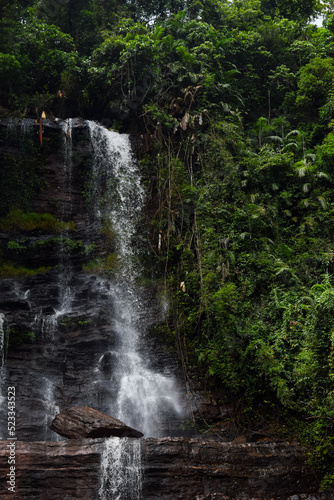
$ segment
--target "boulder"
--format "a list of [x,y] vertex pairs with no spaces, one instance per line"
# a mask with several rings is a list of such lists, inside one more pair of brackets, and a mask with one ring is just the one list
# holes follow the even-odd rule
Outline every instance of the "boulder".
[[141,432],[128,426],[122,422],[108,415],[89,407],[74,407],[66,410],[57,415],[49,428],[60,435],[71,439],[92,438],[97,438],[114,436],[121,437],[132,437],[139,438],[143,436]]

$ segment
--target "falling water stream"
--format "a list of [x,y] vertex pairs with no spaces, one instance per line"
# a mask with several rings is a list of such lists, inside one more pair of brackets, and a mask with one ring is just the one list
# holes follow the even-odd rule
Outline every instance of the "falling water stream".
[[110,287],[110,298],[114,306],[113,328],[118,337],[117,350],[110,353],[115,361],[114,379],[119,381],[118,395],[115,401],[110,401],[110,412],[118,418],[139,429],[147,436],[158,436],[160,419],[169,411],[180,413],[181,407],[176,395],[175,383],[173,378],[155,372],[149,368],[148,361],[141,356],[140,351],[142,336],[147,326],[146,320],[147,310],[140,289],[136,283],[140,274],[140,266],[137,261],[134,242],[136,231],[136,224],[144,203],[144,194],[138,169],[132,155],[129,137],[106,129],[93,122],[89,122],[94,158],[95,180],[101,179],[102,173],[106,176],[106,192],[103,202],[96,202],[97,215],[108,220],[115,234],[117,259],[115,274]]
[[[96,216],[109,223],[115,235],[117,260],[109,294],[114,307],[113,328],[117,335],[117,348],[109,353],[114,361],[113,380],[118,381],[118,393],[114,401],[110,401],[110,414],[143,432],[145,436],[158,436],[160,422],[168,412],[181,413],[181,407],[173,378],[154,372],[148,365],[148,360],[142,358],[140,347],[146,326],[147,310],[137,282],[141,270],[136,255],[135,246],[136,226],[144,201],[144,193],[138,169],[132,154],[129,137],[106,129],[93,122],[89,122],[94,158],[94,175],[95,183],[92,187],[94,194]],[[140,498],[140,444],[138,440],[111,438],[107,442],[102,464],[102,484],[100,492],[101,500],[135,500]],[[101,197],[101,180],[104,176],[105,195]]]
[[4,350],[5,336],[4,327],[5,315],[2,313],[0,313],[0,366],[2,367],[4,364]]
[[[68,237],[68,229],[63,229],[59,236],[59,245],[58,280],[57,284],[58,292],[58,305],[53,314],[45,315],[41,313],[35,317],[36,326],[42,333],[45,339],[52,342],[57,329],[58,319],[71,310],[71,306],[73,298],[73,291],[70,284],[73,273],[72,265],[66,251],[66,241]],[[68,220],[70,213],[70,207],[72,184],[72,118],[62,122],[61,121],[63,149],[63,172],[60,189],[62,193],[63,200],[62,204],[61,215],[61,220]]]
[[101,468],[101,486],[99,492],[100,500],[139,500],[141,497],[142,479],[141,456],[141,441],[137,439],[125,438],[111,438],[106,440],[105,449],[102,457]]
[[[57,333],[58,323],[66,314],[71,312],[73,296],[73,290],[71,286],[71,280],[73,275],[73,271],[70,259],[66,249],[66,242],[68,238],[68,229],[63,229],[59,235],[58,240],[59,249],[58,256],[59,260],[58,265],[58,278],[56,284],[58,291],[58,305],[52,314],[45,315],[41,312],[35,316],[34,325],[34,329],[41,332],[46,345],[45,349],[51,350],[51,357],[54,350],[54,343]],[[61,122],[62,136],[63,171],[60,184],[60,190],[62,194],[61,219],[65,221],[69,219],[71,210],[72,172],[72,128],[73,122],[71,118]],[[45,439],[55,438],[49,428],[54,418],[60,411],[59,405],[57,404],[55,394],[55,385],[61,385],[60,377],[48,376],[44,374],[41,378],[41,392],[45,407],[44,432]],[[61,436],[57,435],[55,439],[59,440]]]

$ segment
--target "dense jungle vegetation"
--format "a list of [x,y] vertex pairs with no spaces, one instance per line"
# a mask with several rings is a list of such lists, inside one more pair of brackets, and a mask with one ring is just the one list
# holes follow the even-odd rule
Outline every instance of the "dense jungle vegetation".
[[[228,398],[243,399],[244,409],[260,407],[273,411],[285,411],[313,451],[313,460],[324,475],[323,486],[333,485],[334,437],[334,85],[334,19],[330,4],[321,4],[316,0],[177,0],[125,0],[2,0],[0,42],[0,111],[2,116],[40,116],[44,109],[49,117],[81,116],[100,121],[109,127],[138,135],[141,145],[141,163],[149,195],[147,214],[153,251],[162,271],[164,285],[170,290],[175,319],[166,326],[164,333],[175,337],[183,356]],[[311,22],[321,13],[325,19],[321,28]]]

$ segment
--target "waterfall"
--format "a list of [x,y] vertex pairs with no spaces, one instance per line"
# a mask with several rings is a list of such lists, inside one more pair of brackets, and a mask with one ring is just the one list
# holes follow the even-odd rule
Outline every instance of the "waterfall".
[[[138,164],[133,157],[129,136],[110,131],[96,123],[69,119],[60,123],[61,141],[59,141],[59,125],[51,124],[45,127],[45,146],[55,144],[50,162],[45,167],[45,187],[36,204],[38,210],[52,213],[60,220],[73,221],[77,230],[26,235],[28,248],[37,248],[36,243],[40,244],[42,258],[48,261],[42,250],[45,241],[55,245],[50,253],[53,269],[45,275],[34,275],[18,280],[14,279],[2,284],[4,303],[9,305],[9,315],[5,310],[8,330],[20,332],[16,325],[22,325],[22,332],[35,332],[35,341],[18,347],[20,354],[18,364],[12,354],[8,355],[6,370],[1,372],[2,381],[8,385],[17,382],[18,438],[26,440],[54,440],[58,437],[48,428],[56,413],[71,406],[91,406],[115,417],[144,433],[145,437],[157,437],[166,435],[170,420],[177,424],[183,414],[184,405],[178,399],[179,389],[173,376],[163,367],[156,368],[157,362],[145,338],[148,328],[156,319],[147,305],[151,298],[140,284],[142,273],[138,248],[143,235],[137,236],[145,200],[145,190],[142,183]],[[112,438],[105,440],[105,451],[101,465],[101,486],[99,495],[101,500],[139,500],[141,487],[141,455],[140,440]],[[24,136],[39,143],[33,120],[22,122],[20,134],[15,140],[24,144]],[[87,247],[93,247],[91,264],[97,261],[107,264],[108,273],[103,275],[97,271],[89,271],[84,253]],[[4,336],[4,316],[0,314],[0,341]],[[70,247],[76,249],[72,254],[66,250]],[[156,320],[160,320],[163,313],[158,312]]]
[[[66,240],[68,237],[68,230],[63,229],[59,237],[58,270],[57,286],[58,290],[58,305],[52,314],[45,315],[41,312],[34,317],[34,330],[41,332],[43,340],[47,343],[45,349],[53,354],[57,331],[59,322],[64,315],[72,311],[73,291],[71,285],[71,280],[73,276],[73,271],[69,256],[66,249]],[[62,197],[61,209],[60,210],[61,220],[69,220],[71,212],[72,170],[72,152],[73,148],[72,135],[73,122],[71,118],[61,122],[62,136],[62,144],[63,168],[60,183],[60,189]],[[61,385],[60,381],[61,377],[53,374],[51,376],[42,374],[40,386],[41,390],[41,400],[45,409],[44,426],[44,435],[45,439],[54,437],[50,431],[49,427],[55,417],[60,411],[55,395],[55,385]],[[59,440],[60,436],[56,435],[55,439]]]
[[[94,183],[92,191],[96,217],[103,223],[109,222],[115,235],[116,243],[117,263],[109,292],[114,311],[113,327],[118,339],[117,349],[109,352],[114,362],[112,382],[118,385],[117,397],[110,404],[110,413],[126,423],[141,430],[145,436],[159,436],[159,427],[164,416],[169,413],[181,414],[181,406],[176,395],[175,379],[149,369],[148,361],[141,356],[142,338],[147,327],[147,310],[140,290],[136,283],[141,270],[137,260],[135,248],[136,224],[142,210],[145,198],[138,168],[131,151],[130,137],[106,129],[93,122],[89,122],[94,158]],[[101,192],[101,185],[105,186],[105,192]]]
[[[66,251],[66,239],[68,236],[68,230],[64,229],[60,236],[59,263],[58,289],[59,291],[59,305],[54,314],[42,319],[42,332],[49,339],[51,351],[53,347],[52,343],[57,329],[59,319],[72,310],[73,291],[71,287],[71,280],[73,275],[73,271],[69,256]],[[72,136],[73,120],[70,118],[61,123],[63,134],[63,173],[61,190],[63,198],[63,206],[61,212],[61,219],[65,221],[69,219],[71,214],[72,169],[72,157],[73,147]],[[44,393],[46,408],[45,424],[46,436],[50,433],[49,427],[53,420],[60,410],[57,404],[54,390],[57,380],[44,377]],[[60,436],[57,435],[56,439],[59,440]]]
[[101,485],[99,493],[101,500],[140,500],[141,496],[142,471],[141,468],[141,441],[137,439],[112,437],[106,440],[106,444],[101,463]]
[[[63,138],[64,166],[62,183],[63,203],[63,207],[61,211],[61,218],[66,221],[70,218],[71,212],[72,177],[72,157],[73,149],[72,134],[73,122],[71,117],[64,122],[62,122]],[[60,248],[60,270],[59,281],[60,307],[56,314],[61,315],[71,310],[72,296],[72,291],[70,283],[73,273],[72,267],[69,259],[66,253],[66,239],[68,236],[68,230],[64,230],[61,235]]]
[[[142,341],[148,324],[147,320],[148,312],[143,295],[137,283],[141,270],[136,253],[136,225],[141,213],[145,198],[138,167],[132,155],[129,137],[106,129],[93,122],[89,123],[94,158],[91,194],[95,224],[108,224],[115,235],[115,249],[117,258],[113,276],[107,288],[113,308],[112,331],[116,333],[117,341],[114,349],[105,354],[111,362],[112,370],[109,383],[117,387],[115,397],[109,403],[108,413],[143,432],[146,437],[159,435],[159,428],[167,413],[181,414],[181,407],[178,398],[174,379],[151,369],[148,360],[142,357]],[[100,496],[101,500],[140,500],[141,480],[141,456],[139,440],[113,438],[107,440],[101,466],[101,481]]]

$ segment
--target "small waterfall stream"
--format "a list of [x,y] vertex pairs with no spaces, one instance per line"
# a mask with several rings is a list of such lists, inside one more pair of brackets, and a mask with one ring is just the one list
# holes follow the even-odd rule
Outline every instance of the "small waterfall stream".
[[[71,288],[71,279],[73,275],[72,265],[66,247],[66,242],[69,237],[69,231],[65,228],[60,233],[58,239],[59,248],[58,253],[58,276],[56,285],[58,289],[58,305],[53,314],[45,316],[42,313],[34,320],[41,323],[41,330],[47,339],[52,341],[56,332],[59,318],[68,312],[70,312],[73,298],[73,291]],[[62,139],[62,149],[63,171],[61,176],[59,189],[62,197],[60,213],[60,217],[62,221],[69,221],[71,214],[72,169],[72,127],[73,123],[71,117],[65,121],[61,121]]]
[[[69,231],[65,229],[59,234],[58,269],[58,276],[56,284],[58,291],[58,305],[52,314],[45,315],[41,312],[35,316],[34,325],[34,329],[41,332],[46,345],[45,349],[49,350],[51,357],[54,350],[54,345],[57,335],[57,330],[59,322],[66,314],[70,313],[72,308],[73,292],[71,285],[71,281],[73,274],[72,265],[66,247],[66,242],[69,236]],[[63,168],[63,174],[61,178],[61,185],[59,186],[62,196],[62,201],[60,213],[63,221],[69,220],[71,211],[72,169],[72,119],[71,118],[61,122],[62,138]],[[41,379],[41,392],[45,407],[44,432],[45,439],[60,439],[59,435],[53,436],[49,429],[54,418],[60,411],[55,395],[55,386],[61,386],[60,376],[51,376],[43,375]]]
[[[61,217],[64,221],[69,220],[71,213],[72,170],[72,154],[73,150],[72,133],[73,120],[70,118],[63,122],[62,121],[63,139],[63,146],[64,166],[62,183],[63,205],[61,212]],[[59,308],[56,312],[58,316],[62,315],[71,310],[71,305],[73,297],[73,291],[71,288],[71,280],[73,273],[72,266],[66,250],[66,240],[68,237],[68,230],[64,229],[60,236],[60,252],[59,250],[60,260],[59,287],[59,298],[60,304]]]
[[2,313],[0,313],[0,367],[2,368],[4,364],[5,346],[5,334],[4,329],[5,315]]

